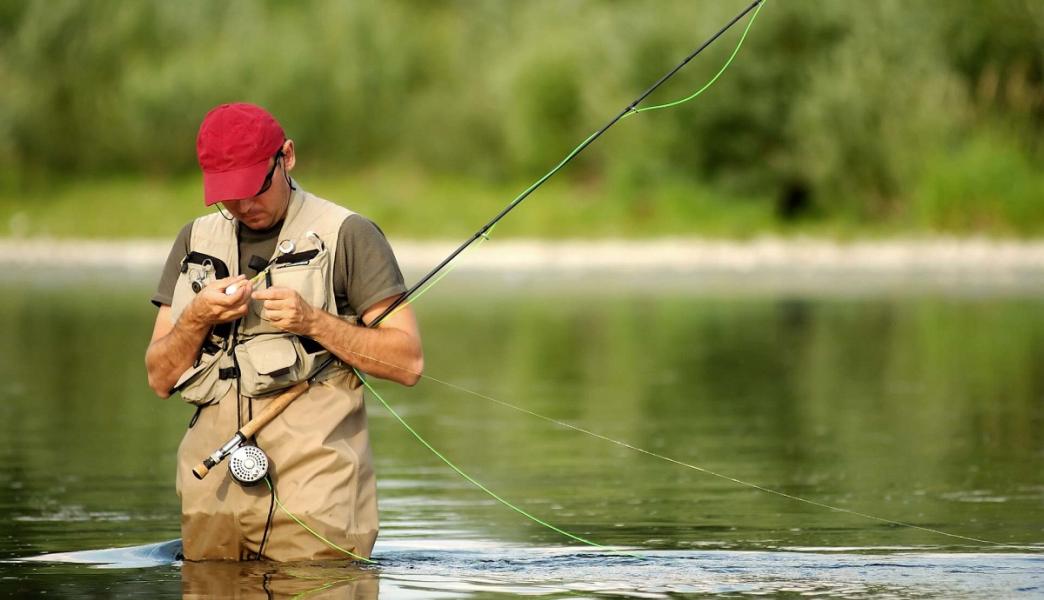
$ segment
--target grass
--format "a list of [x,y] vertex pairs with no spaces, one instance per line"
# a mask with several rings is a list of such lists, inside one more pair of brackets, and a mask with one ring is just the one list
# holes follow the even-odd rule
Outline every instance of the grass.
[[[784,224],[774,215],[772,198],[730,194],[700,183],[667,178],[653,185],[613,184],[611,180],[553,179],[533,194],[497,227],[497,237],[580,238],[648,238],[662,236],[693,236],[743,239],[765,234],[804,235],[841,239],[931,235],[983,235],[997,237],[1030,237],[1044,234],[1044,174],[1006,141],[983,136],[968,139],[927,159],[920,177],[896,214],[872,221],[839,211]],[[171,238],[187,221],[206,213],[198,174],[166,179],[131,176],[58,181],[20,194],[0,187],[0,237],[42,237],[90,239]],[[495,215],[531,182],[527,181],[486,181],[387,165],[348,173],[327,171],[296,172],[307,190],[342,204],[375,220],[392,239],[464,239]]]
[[930,161],[916,193],[911,213],[918,225],[962,234],[975,233],[1008,236],[1041,235],[1044,231],[1044,171],[1007,139],[988,133],[981,133],[962,142],[947,152],[938,154]]
[[[630,193],[601,184],[562,181],[549,181],[506,218],[497,229],[497,236],[558,238],[635,237],[702,235],[725,237],[744,237],[773,228],[773,215],[765,199],[724,196],[709,189],[673,181],[639,193]],[[0,237],[113,238],[171,238],[186,222],[212,209],[204,208],[198,175],[174,179],[127,177],[66,182],[26,194],[0,193]],[[458,239],[473,233],[526,188],[529,182],[491,183],[448,176],[430,176],[405,168],[379,168],[348,174],[298,174],[300,183],[307,189],[374,219],[392,237],[421,239]]]

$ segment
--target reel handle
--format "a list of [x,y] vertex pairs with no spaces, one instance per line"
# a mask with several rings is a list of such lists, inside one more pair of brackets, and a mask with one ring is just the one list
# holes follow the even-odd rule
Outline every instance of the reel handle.
[[308,381],[302,381],[284,392],[270,402],[261,413],[256,416],[241,428],[230,440],[191,470],[196,479],[202,480],[216,464],[220,462],[245,441],[249,439],[277,416],[292,402],[305,392],[309,386]]

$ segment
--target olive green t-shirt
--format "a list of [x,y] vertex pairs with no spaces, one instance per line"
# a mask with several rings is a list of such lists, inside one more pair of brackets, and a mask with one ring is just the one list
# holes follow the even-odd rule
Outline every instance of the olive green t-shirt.
[[[396,296],[406,291],[403,277],[392,250],[382,231],[371,221],[357,214],[351,214],[342,224],[339,230],[337,247],[334,252],[333,281],[338,314],[345,316],[354,315],[361,316],[376,303],[389,297]],[[239,272],[251,276],[256,272],[248,266],[251,257],[256,255],[267,261],[275,252],[282,221],[267,230],[255,231],[239,225]],[[192,227],[191,221],[179,233],[168,256],[156,291],[151,300],[156,306],[171,305],[175,285],[179,276],[181,260],[189,251]]]

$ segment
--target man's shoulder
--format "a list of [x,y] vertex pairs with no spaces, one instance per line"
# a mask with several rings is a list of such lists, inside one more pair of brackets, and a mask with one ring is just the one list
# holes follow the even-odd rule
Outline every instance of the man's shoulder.
[[179,230],[174,243],[175,247],[182,246],[186,248],[189,246],[193,229],[195,222],[195,218],[187,223]]
[[376,238],[385,239],[384,233],[379,225],[370,218],[362,214],[354,212],[340,223],[340,230],[337,234],[338,239],[344,242],[351,240],[372,240]]
[[187,249],[191,246],[194,233],[199,232],[203,235],[214,235],[223,236],[228,234],[233,231],[234,222],[217,212],[202,215],[187,222],[180,230],[175,240],[175,246],[182,246]]
[[305,200],[307,205],[314,211],[319,210],[336,213],[342,215],[346,218],[357,213],[343,204],[315,194],[307,190],[301,189],[301,194]]

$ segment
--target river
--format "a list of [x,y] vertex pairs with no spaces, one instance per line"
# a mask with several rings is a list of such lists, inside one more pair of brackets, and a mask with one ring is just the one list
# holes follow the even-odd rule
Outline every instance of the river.
[[[178,399],[158,400],[145,385],[143,355],[156,311],[148,302],[154,273],[136,269],[14,269],[0,277],[0,491],[0,593],[70,597],[244,597],[375,598],[619,597],[676,598],[715,594],[922,597],[1042,596],[1044,587],[1044,293],[1032,286],[858,286],[858,282],[825,280],[810,286],[701,284],[675,274],[540,278],[535,273],[452,277],[417,302],[430,377],[411,389],[378,382],[381,396],[442,453],[497,494],[543,520],[611,549],[586,547],[518,515],[463,479],[418,442],[372,397],[368,401],[383,523],[373,565],[182,564],[175,556],[180,514],[173,483],[176,446],[193,411]],[[22,562],[44,553],[64,553],[50,562]]]

